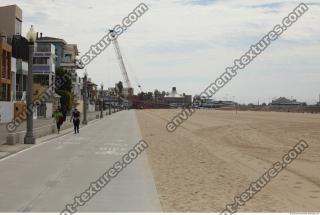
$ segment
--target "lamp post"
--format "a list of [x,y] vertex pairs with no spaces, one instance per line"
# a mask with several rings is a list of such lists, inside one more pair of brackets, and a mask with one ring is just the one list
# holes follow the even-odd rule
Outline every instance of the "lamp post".
[[238,110],[238,105],[235,100],[235,96],[233,96],[233,100],[236,114],[237,116]]
[[103,83],[101,83],[101,87],[100,100],[100,118],[103,118],[103,100],[104,102],[103,97],[103,87],[104,87]]
[[35,138],[33,134],[33,73],[32,69],[33,61],[34,50],[36,39],[36,33],[34,29],[32,25],[27,35],[27,39],[29,44],[29,51],[28,68],[27,89],[27,93],[26,97],[28,113],[27,114],[27,130],[26,134],[24,138],[24,144],[35,144]]
[[87,104],[88,106],[87,101],[87,79],[88,75],[87,71],[85,71],[83,81],[83,101],[84,99],[83,104],[84,102],[83,107],[83,119],[82,123],[83,125],[87,125],[88,124],[87,119]]

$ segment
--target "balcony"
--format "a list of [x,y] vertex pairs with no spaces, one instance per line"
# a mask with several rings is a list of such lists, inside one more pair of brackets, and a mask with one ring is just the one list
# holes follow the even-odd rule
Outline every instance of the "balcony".
[[34,74],[47,74],[54,73],[55,71],[55,64],[48,65],[46,64],[34,64],[32,68],[34,70],[32,70]]
[[63,58],[60,65],[62,67],[75,68],[77,67],[76,60],[73,60],[69,58]]
[[54,45],[50,44],[51,45],[38,45],[36,48],[35,54],[36,53],[55,53],[55,49]]
[[22,59],[17,59],[17,65],[16,63],[17,69],[17,74],[21,74],[26,75],[28,74],[28,63],[24,61],[20,60]]

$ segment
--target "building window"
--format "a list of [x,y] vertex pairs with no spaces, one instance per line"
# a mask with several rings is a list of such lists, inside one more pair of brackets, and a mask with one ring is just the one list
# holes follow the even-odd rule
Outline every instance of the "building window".
[[44,57],[36,57],[38,58],[34,58],[33,61],[34,64],[47,65],[48,63],[48,58]]
[[43,86],[49,86],[49,76],[45,75],[34,75],[34,82],[35,84],[39,84]]
[[11,89],[9,84],[1,84],[0,93],[0,100],[3,101],[10,101],[10,91]]
[[72,55],[70,54],[65,54],[64,59],[65,62],[71,62]]
[[7,52],[7,60],[6,58],[7,62],[6,64],[7,66],[7,79],[11,79],[11,68],[10,70],[11,64],[11,54]]
[[7,59],[6,55],[7,55],[6,51],[3,50],[2,53],[2,72],[1,76],[3,79],[7,79]]
[[16,35],[21,35],[22,27],[22,22],[18,19],[16,17],[15,26],[15,31]]

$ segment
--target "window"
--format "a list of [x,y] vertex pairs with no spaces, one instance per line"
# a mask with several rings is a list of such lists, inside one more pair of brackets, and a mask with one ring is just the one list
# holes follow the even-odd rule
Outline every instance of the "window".
[[34,82],[35,84],[39,84],[45,86],[49,86],[49,76],[45,75],[35,75],[33,76],[34,78]]
[[10,85],[6,84],[2,84],[0,90],[0,100],[3,101],[10,101]]
[[36,64],[47,65],[48,63],[48,58],[44,57],[38,57],[33,59],[33,63]]
[[22,27],[22,22],[18,19],[16,17],[15,26],[15,34],[17,35],[21,35]]
[[6,57],[7,58],[6,56],[7,54],[5,50],[3,50],[2,53],[2,72],[1,77],[5,79],[7,78],[7,61]]
[[70,54],[65,54],[64,59],[65,62],[71,62],[72,55]]
[[11,62],[11,54],[7,52],[7,60],[6,58],[7,62],[6,64],[7,66],[7,79],[11,79],[11,68],[10,70]]

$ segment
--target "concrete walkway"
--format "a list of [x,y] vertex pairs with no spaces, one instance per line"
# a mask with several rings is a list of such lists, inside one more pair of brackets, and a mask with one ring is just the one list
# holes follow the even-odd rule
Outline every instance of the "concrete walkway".
[[[137,143],[141,139],[134,111],[123,111],[91,124],[81,129],[79,134],[69,134],[37,145],[19,153],[0,160],[0,212],[61,212],[67,204],[73,203],[73,199],[87,189],[92,181],[96,180]],[[145,153],[143,153],[96,195],[85,205],[79,208],[78,212],[160,212],[161,208],[150,168]]]
[[[34,120],[34,129],[46,126],[55,124],[54,119],[52,118],[42,118]],[[7,123],[1,123],[0,126],[0,145],[5,144],[8,133],[6,126],[7,126]],[[63,129],[68,128],[72,126],[72,123],[69,122],[70,116],[68,116],[66,121],[63,125],[61,129]],[[88,120],[92,120],[95,119],[97,114],[100,114],[100,112],[92,112],[88,113]],[[27,130],[26,129],[26,122],[23,122],[17,129],[15,132],[19,132]]]

